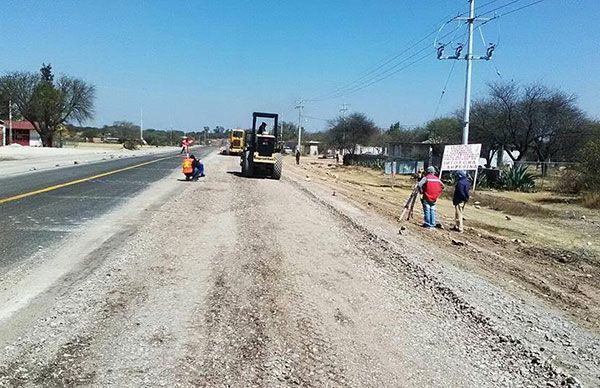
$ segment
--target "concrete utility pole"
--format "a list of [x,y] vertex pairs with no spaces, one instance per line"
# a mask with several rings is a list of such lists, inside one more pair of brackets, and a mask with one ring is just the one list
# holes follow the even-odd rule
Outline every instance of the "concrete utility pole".
[[303,101],[301,98],[295,108],[298,109],[298,133],[297,150],[301,151],[301,142],[302,122],[302,109],[304,108]]
[[140,113],[140,139],[143,145],[145,142],[143,136],[143,108],[141,108]]
[[462,140],[463,144],[468,144],[470,120],[471,98],[471,94],[473,55],[473,37],[475,17],[475,0],[470,0],[470,7],[468,23],[468,45],[466,59],[467,64],[466,71],[465,97],[464,104],[464,123]]
[[459,44],[455,50],[455,55],[446,57],[443,56],[445,45],[441,44],[438,46],[437,51],[438,59],[445,59],[466,60],[467,65],[466,70],[465,94],[464,101],[464,123],[462,137],[462,143],[468,145],[470,120],[471,100],[472,72],[473,60],[477,59],[490,60],[493,52],[495,48],[495,44],[490,44],[488,48],[485,56],[474,57],[473,50],[473,44],[474,24],[478,21],[484,21],[491,20],[488,18],[476,18],[475,13],[475,0],[469,0],[470,9],[468,18],[457,18],[454,20],[465,20],[468,25],[468,32],[467,53],[463,58],[461,55],[463,48],[462,44]]
[[340,109],[341,115],[342,113],[343,127],[343,144],[342,155],[346,154],[345,153],[346,139],[346,120],[345,116],[347,111],[349,110],[348,107],[349,105],[345,102]]
[[340,111],[342,115],[343,118],[345,118],[345,115],[348,110],[349,110],[348,107],[349,105],[346,103],[344,103],[340,109]]
[[13,101],[9,100],[9,128],[8,141],[6,141],[6,144],[12,144],[12,102]]

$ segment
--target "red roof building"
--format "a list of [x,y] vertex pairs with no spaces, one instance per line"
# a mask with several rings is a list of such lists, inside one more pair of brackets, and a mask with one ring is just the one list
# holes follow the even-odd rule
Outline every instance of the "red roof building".
[[8,120],[0,120],[0,145],[17,144],[25,146],[42,146],[41,140],[35,128],[29,121],[23,120],[13,120],[12,123]]

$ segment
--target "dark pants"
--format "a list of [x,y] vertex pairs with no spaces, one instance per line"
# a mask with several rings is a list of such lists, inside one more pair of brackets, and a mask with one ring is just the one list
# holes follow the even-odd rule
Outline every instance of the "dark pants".
[[193,171],[192,179],[196,180],[200,177],[204,177],[205,176],[204,172],[204,168],[203,164],[200,164],[198,167],[194,168],[194,173]]

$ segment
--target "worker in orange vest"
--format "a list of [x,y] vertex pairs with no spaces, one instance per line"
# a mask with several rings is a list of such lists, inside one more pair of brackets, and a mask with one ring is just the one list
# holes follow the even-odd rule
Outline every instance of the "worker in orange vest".
[[193,177],[194,169],[194,161],[195,160],[190,157],[183,159],[182,164],[182,171],[186,178],[186,180],[188,180]]

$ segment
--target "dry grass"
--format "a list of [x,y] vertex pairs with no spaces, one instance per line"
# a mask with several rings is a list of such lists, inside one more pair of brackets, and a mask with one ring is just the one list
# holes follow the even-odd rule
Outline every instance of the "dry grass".
[[501,197],[486,193],[476,192],[473,196],[473,201],[479,201],[481,206],[484,206],[494,210],[503,212],[510,215],[521,216],[526,216],[543,218],[548,217],[553,217],[557,216],[556,212],[542,206],[531,203],[510,199],[505,197]]
[[600,193],[586,193],[582,195],[581,203],[582,205],[588,208],[596,209],[600,209]]

